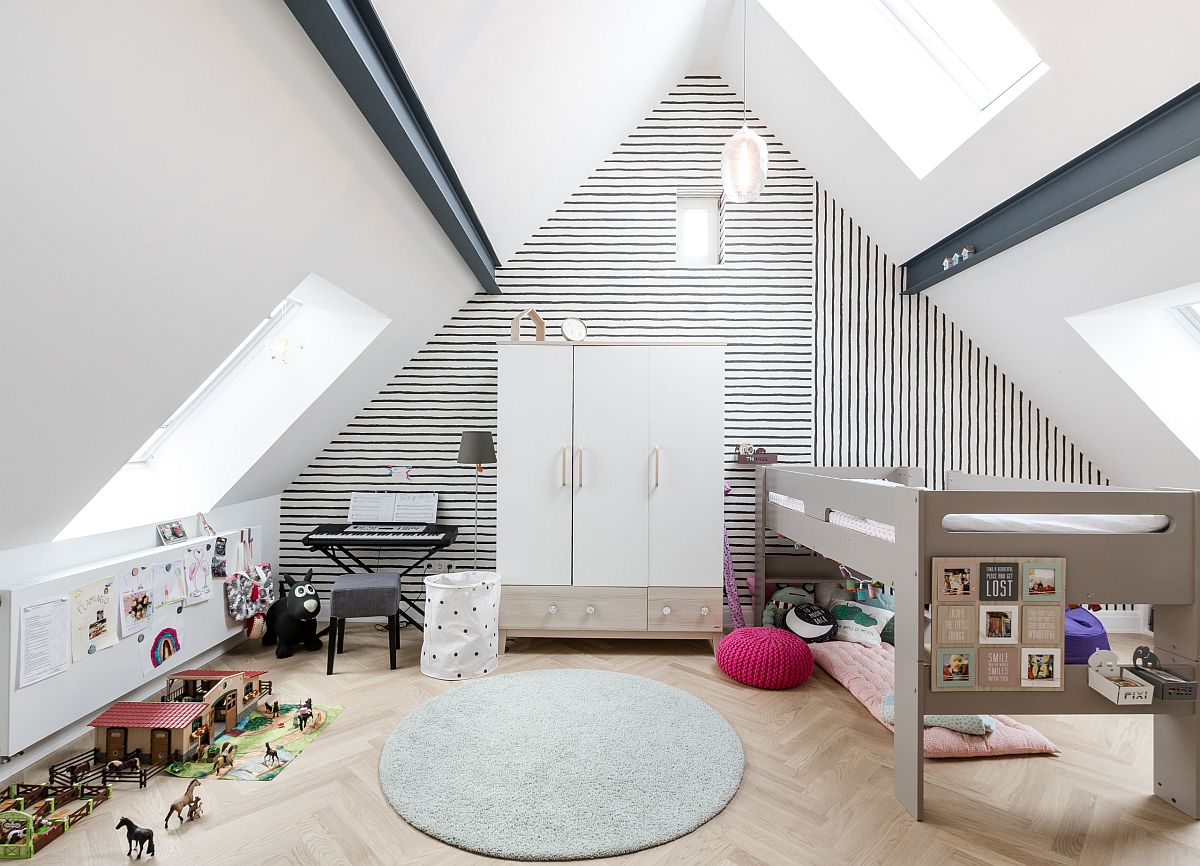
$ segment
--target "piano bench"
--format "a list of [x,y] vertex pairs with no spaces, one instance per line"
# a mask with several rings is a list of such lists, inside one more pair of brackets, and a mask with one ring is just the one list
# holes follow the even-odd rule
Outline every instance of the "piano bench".
[[398,613],[401,600],[401,576],[397,573],[344,574],[336,579],[330,593],[330,623],[327,665],[327,675],[332,675],[335,655],[343,652],[346,619],[368,617],[386,617],[388,622],[390,665],[392,670],[397,669],[396,654],[399,641]]

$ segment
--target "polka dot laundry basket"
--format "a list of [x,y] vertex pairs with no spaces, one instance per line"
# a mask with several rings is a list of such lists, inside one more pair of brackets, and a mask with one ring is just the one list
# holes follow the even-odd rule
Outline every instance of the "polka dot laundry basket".
[[425,578],[426,600],[421,666],[422,673],[431,677],[447,680],[464,680],[481,676],[495,670],[498,660],[498,619],[501,588],[498,573],[483,571],[462,571],[434,574]]

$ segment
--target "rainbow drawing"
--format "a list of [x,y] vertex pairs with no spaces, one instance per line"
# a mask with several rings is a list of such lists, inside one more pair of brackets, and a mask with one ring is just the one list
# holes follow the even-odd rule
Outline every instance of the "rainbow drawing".
[[154,639],[149,649],[150,657],[153,667],[158,667],[181,649],[181,640],[176,627],[167,627],[162,629]]

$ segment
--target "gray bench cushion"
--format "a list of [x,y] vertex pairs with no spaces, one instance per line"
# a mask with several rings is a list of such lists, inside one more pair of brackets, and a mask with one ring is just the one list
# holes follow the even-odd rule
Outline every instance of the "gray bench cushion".
[[396,573],[346,574],[336,579],[330,594],[330,617],[345,618],[377,616],[385,617],[395,615],[400,605],[400,575]]

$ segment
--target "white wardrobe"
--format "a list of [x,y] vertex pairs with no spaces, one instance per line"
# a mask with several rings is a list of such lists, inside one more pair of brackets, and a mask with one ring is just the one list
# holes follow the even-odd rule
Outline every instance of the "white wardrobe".
[[591,341],[575,344],[560,342],[505,342],[498,349],[498,568],[503,584],[500,623],[502,635],[713,637],[721,634],[723,560],[724,346],[717,343],[649,343]]

